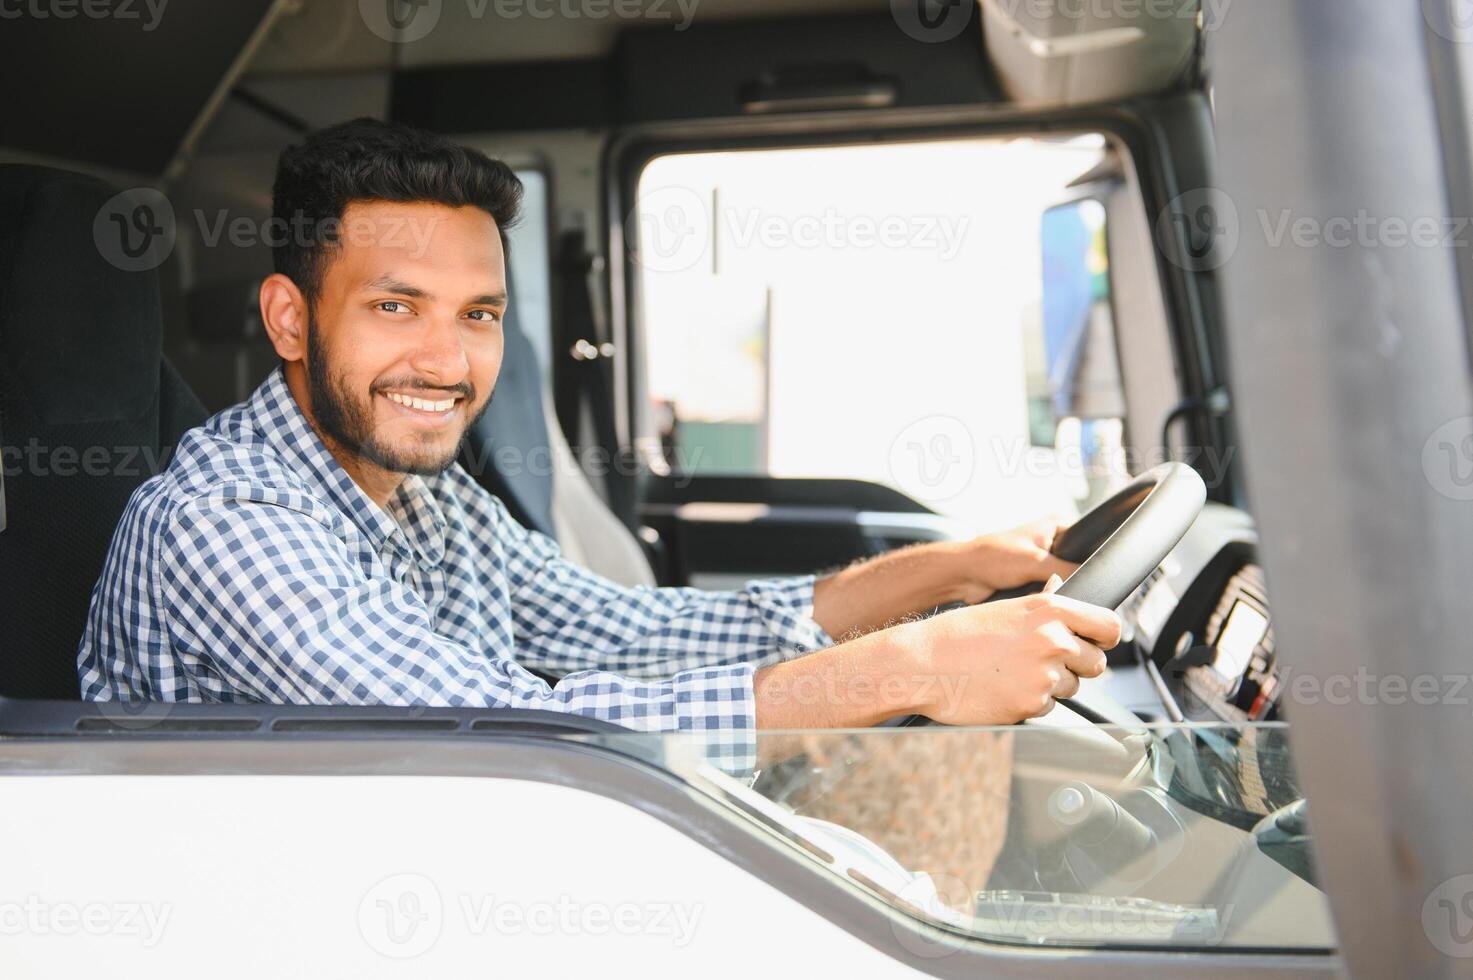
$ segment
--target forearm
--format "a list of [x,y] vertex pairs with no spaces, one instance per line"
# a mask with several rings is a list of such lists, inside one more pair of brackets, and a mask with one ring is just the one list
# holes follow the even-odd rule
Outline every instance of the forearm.
[[980,586],[972,580],[974,563],[968,560],[966,543],[940,542],[913,546],[861,562],[817,581],[814,594],[814,619],[834,638],[871,632],[920,613],[955,602],[976,602],[985,597]]
[[757,728],[769,730],[870,727],[895,717],[924,712],[928,695],[934,692],[936,678],[927,670],[924,647],[918,634],[907,624],[875,632],[809,655],[760,669],[753,678]]
[[633,678],[657,679],[696,668],[765,662],[818,649],[833,643],[812,619],[812,579],[806,576],[752,581],[739,591],[713,591],[691,588],[632,588],[615,584],[579,569],[561,571],[540,590],[525,590],[512,597],[517,656],[522,665],[558,675],[593,669],[608,669]]

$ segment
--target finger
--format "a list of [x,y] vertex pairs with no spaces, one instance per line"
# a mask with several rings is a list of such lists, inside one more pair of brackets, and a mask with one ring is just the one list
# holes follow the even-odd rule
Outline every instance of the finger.
[[1058,588],[1062,586],[1064,580],[1058,573],[1051,574],[1043,590],[1044,593],[1051,593],[1056,592]]
[[1052,692],[1052,697],[1056,699],[1068,699],[1078,692],[1080,685],[1080,677],[1069,668],[1060,672],[1061,675]]
[[1069,519],[1061,514],[1052,514],[1028,526],[1028,535],[1045,551],[1051,551],[1059,536],[1071,526]]
[[1078,569],[1079,565],[1050,554],[1044,554],[1040,560],[1040,578],[1044,575],[1055,575],[1065,579],[1069,577]]
[[1112,649],[1121,641],[1122,625],[1120,618],[1114,611],[1061,596],[1053,596],[1049,601],[1053,614],[1074,633],[1097,644],[1103,649]]
[[1064,665],[1070,673],[1079,678],[1094,678],[1103,674],[1107,665],[1105,654],[1100,648],[1080,638],[1077,642],[1077,649],[1068,652],[1064,659]]
[[1036,718],[1043,717],[1051,712],[1056,705],[1056,700],[1052,695],[1044,697],[1042,704],[1039,711],[1029,717]]

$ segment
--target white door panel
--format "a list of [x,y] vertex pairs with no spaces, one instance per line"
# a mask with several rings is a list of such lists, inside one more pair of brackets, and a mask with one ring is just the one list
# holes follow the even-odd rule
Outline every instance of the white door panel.
[[0,970],[11,979],[86,975],[104,963],[109,977],[371,977],[480,976],[788,976],[822,962],[825,975],[859,977],[920,976],[652,816],[610,799],[562,786],[497,778],[234,776],[48,776],[5,778],[0,819]]

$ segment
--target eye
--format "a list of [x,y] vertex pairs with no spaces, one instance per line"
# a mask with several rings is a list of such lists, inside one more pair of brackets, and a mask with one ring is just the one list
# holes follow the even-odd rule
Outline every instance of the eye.
[[410,312],[406,304],[400,301],[389,300],[380,302],[375,304],[375,308],[387,313],[393,314]]
[[493,310],[477,309],[468,312],[467,316],[474,318],[481,322],[489,323],[499,321],[501,316]]

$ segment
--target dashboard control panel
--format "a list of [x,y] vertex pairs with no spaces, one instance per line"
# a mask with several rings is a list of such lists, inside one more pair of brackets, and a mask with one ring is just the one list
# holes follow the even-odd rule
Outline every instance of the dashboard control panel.
[[1182,693],[1179,699],[1184,713],[1194,720],[1255,721],[1274,719],[1279,686],[1275,668],[1273,633],[1262,569],[1251,562],[1231,576],[1206,624],[1204,636],[1208,643],[1196,659],[1206,659],[1202,664],[1189,662],[1182,674]]
[[1119,608],[1127,633],[1140,657],[1150,657],[1181,714],[1189,721],[1265,721],[1276,719],[1280,689],[1276,668],[1272,619],[1263,571],[1257,563],[1257,536],[1250,517],[1240,510],[1210,503],[1180,544]]

